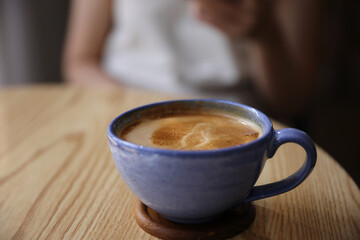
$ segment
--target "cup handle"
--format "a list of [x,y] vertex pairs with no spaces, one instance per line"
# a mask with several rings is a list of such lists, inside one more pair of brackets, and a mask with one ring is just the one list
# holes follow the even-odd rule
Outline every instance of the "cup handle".
[[284,179],[273,183],[253,187],[245,199],[240,202],[244,203],[249,202],[273,196],[278,195],[291,190],[296,187],[304,181],[312,171],[316,163],[317,155],[315,146],[311,138],[305,133],[297,129],[289,128],[274,131],[274,135],[272,143],[270,144],[267,157],[270,158],[274,155],[277,149],[283,144],[288,142],[292,142],[296,143],[300,145],[305,149],[306,153],[306,160],[299,170],[298,169],[295,173]]

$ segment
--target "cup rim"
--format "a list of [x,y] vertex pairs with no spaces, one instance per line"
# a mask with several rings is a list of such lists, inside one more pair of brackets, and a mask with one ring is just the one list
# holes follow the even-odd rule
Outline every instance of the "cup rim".
[[[119,146],[121,145],[127,148],[132,149],[136,151],[139,150],[143,152],[166,155],[179,155],[184,156],[216,154],[223,154],[231,152],[238,150],[242,150],[251,146],[255,146],[260,144],[268,138],[272,131],[273,127],[271,120],[262,112],[250,106],[244,104],[226,100],[212,99],[208,99],[184,99],[164,101],[156,102],[136,107],[122,113],[116,117],[112,120],[108,127],[107,133],[109,141],[113,142],[115,145]],[[213,102],[226,104],[242,108],[247,110],[256,114],[261,121],[265,123],[265,129],[260,137],[248,143],[243,144],[224,148],[207,150],[179,150],[150,147],[136,144],[136,143],[129,142],[118,137],[113,131],[113,125],[121,118],[129,114],[139,111],[158,106],[163,104],[167,104],[183,102]]]

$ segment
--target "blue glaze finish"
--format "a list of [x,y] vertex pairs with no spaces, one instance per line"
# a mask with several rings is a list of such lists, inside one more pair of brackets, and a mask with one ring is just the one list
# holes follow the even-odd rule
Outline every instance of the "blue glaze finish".
[[291,128],[284,129],[275,131],[273,142],[270,146],[270,148],[268,151],[268,157],[271,158],[275,153],[278,148],[283,144],[288,142],[292,142],[297,143],[303,147],[306,152],[306,160],[299,170],[290,176],[280,181],[273,183],[260,186],[253,187],[250,191],[248,195],[242,202],[244,203],[256,200],[273,196],[278,195],[291,190],[296,187],[305,180],[312,171],[316,163],[317,155],[316,149],[311,138],[307,134],[300,130]]
[[[267,116],[255,109],[244,105],[227,101],[203,99],[205,100],[185,100],[157,103],[137,108],[122,114],[112,121],[108,129],[108,139],[114,161],[123,179],[127,185],[142,202],[167,218],[177,222],[190,223],[197,223],[206,221],[215,217],[224,211],[238,204],[276,195],[291,190],[302,182],[310,173],[316,162],[316,151],[311,139],[304,133],[295,129],[285,129],[274,132],[271,122]],[[116,132],[145,115],[152,114],[152,109],[161,109],[161,111],[175,111],[183,109],[200,108],[205,109],[220,110],[235,114],[239,114],[256,122],[262,129],[263,133],[261,137],[247,144],[218,150],[196,151],[182,151],[153,148],[138,145],[122,140],[116,136]],[[281,181],[261,186],[253,187],[261,172],[266,160],[274,155],[277,148],[282,144],[289,141],[298,143],[305,148],[308,157],[303,167],[291,176]]]

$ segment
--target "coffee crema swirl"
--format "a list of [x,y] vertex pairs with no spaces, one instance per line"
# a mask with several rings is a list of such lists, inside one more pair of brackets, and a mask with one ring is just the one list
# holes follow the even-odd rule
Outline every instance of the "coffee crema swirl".
[[119,137],[127,141],[141,145],[151,147],[179,150],[206,150],[224,148],[244,144],[252,141],[258,138],[261,132],[259,127],[253,123],[245,119],[236,117],[214,114],[193,114],[189,115],[181,115],[171,116],[153,119],[147,119],[127,127],[124,131],[120,132]]

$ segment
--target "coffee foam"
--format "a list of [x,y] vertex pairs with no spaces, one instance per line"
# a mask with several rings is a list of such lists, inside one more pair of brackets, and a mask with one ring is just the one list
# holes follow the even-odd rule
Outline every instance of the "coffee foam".
[[187,115],[172,116],[161,118],[144,120],[125,129],[120,135],[121,139],[144,146],[170,149],[181,150],[205,150],[223,148],[247,143],[254,140],[260,136],[261,132],[260,127],[247,119],[243,118],[213,114],[193,114]]

